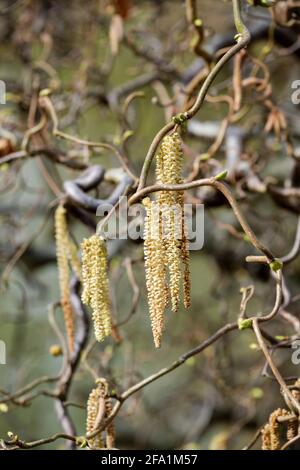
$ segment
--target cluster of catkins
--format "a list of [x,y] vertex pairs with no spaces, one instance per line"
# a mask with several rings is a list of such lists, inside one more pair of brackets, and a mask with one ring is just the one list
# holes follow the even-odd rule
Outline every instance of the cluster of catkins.
[[[112,405],[108,390],[108,385],[106,379],[99,379],[97,387],[93,389],[90,393],[87,404],[87,418],[86,429],[88,435],[94,432],[110,414],[112,410]],[[115,447],[115,431],[113,423],[109,423],[106,429],[105,441],[102,431],[98,432],[95,436],[88,439],[89,447],[93,449],[102,449],[104,448],[111,449]]]
[[272,412],[269,418],[269,422],[265,425],[262,431],[262,450],[280,450],[280,431],[278,419],[280,417],[286,416],[289,413],[284,409],[279,408]]
[[89,305],[92,309],[92,314],[96,339],[100,341],[111,334],[111,309],[109,295],[109,285],[107,273],[107,253],[105,241],[96,234],[84,240],[82,244],[82,281],[83,285],[82,298],[83,303]]
[[81,268],[79,259],[77,257],[77,248],[69,234],[66,215],[66,209],[61,205],[59,205],[56,210],[55,215],[55,227],[56,247],[57,261],[59,276],[59,281],[61,297],[61,304],[64,315],[69,348],[72,353],[74,346],[74,322],[71,302],[70,297],[70,266],[79,278],[81,277]]
[[[180,298],[181,281],[183,278],[183,297],[185,309],[190,307],[189,245],[188,245],[186,224],[184,214],[184,196],[183,191],[160,191],[156,200],[152,202],[148,197],[143,200],[146,212],[144,235],[144,246],[146,277],[146,282],[150,315],[155,346],[160,347],[162,334],[164,326],[164,312],[170,302],[173,313],[177,311]],[[175,185],[182,183],[182,172],[183,160],[182,143],[179,134],[175,132],[171,135],[166,136],[163,140],[156,158],[156,175],[157,183]]]
[[[180,298],[181,282],[183,286],[183,300],[185,308],[190,307],[190,291],[189,250],[184,210],[184,196],[183,191],[165,191],[160,191],[155,201],[145,198],[143,202],[146,209],[144,243],[146,278],[146,283],[148,294],[150,315],[155,346],[160,347],[164,323],[164,314],[169,302],[173,312],[177,312]],[[70,264],[81,280],[83,288],[82,295],[82,302],[91,307],[96,339],[100,341],[111,334],[111,307],[109,297],[109,286],[107,272],[107,253],[105,241],[96,234],[82,242],[82,270],[77,257],[77,250],[68,233],[65,208],[59,205],[55,215],[57,255],[61,293],[61,300],[71,351],[74,343],[74,329],[72,309],[70,300],[69,271]],[[182,183],[182,175],[183,157],[181,137],[175,132],[163,139],[156,160],[156,176],[158,184],[177,185]]]

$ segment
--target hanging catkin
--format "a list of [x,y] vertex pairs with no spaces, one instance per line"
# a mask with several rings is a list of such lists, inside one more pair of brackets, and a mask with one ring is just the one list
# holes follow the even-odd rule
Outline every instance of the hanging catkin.
[[[92,433],[97,427],[97,419],[99,415],[99,411],[101,407],[105,407],[105,403],[102,394],[101,389],[97,387],[90,392],[89,397],[87,403],[87,416],[86,429],[87,433]],[[92,438],[88,439],[89,446],[94,449],[100,449],[104,447],[101,433],[100,431],[97,435]]]
[[282,410],[281,409],[277,409],[271,414],[269,419],[270,429],[271,450],[279,450],[280,446],[280,441],[279,424],[277,420],[277,419],[281,414]]
[[68,229],[66,215],[66,209],[61,205],[59,205],[55,212],[55,227],[56,247],[57,261],[59,276],[59,281],[61,297],[61,302],[68,340],[69,349],[72,353],[74,346],[74,326],[73,313],[70,298],[70,276],[69,261],[72,257],[72,265],[76,265],[76,273],[80,276],[80,265],[78,259],[75,264],[75,259],[77,258],[75,245],[70,239]]
[[[111,449],[115,448],[115,427],[113,421],[107,426],[106,431],[106,448]],[[105,412],[106,412],[105,416],[106,418],[109,416],[113,409],[110,397],[106,396],[105,399]]]
[[[89,396],[87,404],[87,424],[86,428],[87,434],[94,432],[104,420],[108,418],[112,410],[112,406],[111,399],[108,392],[109,389],[107,380],[103,378],[97,380],[97,387],[92,390]],[[105,445],[106,449],[111,449],[115,447],[115,430],[113,422],[110,422],[106,428]],[[92,438],[87,439],[91,448],[96,449],[104,448],[104,443],[103,432],[100,431]]]
[[[175,313],[178,309],[180,291],[181,269],[182,229],[183,205],[183,191],[163,191],[158,198],[159,204],[161,208],[164,233],[164,242],[170,280],[170,294],[172,309]],[[180,184],[182,181],[182,175],[183,155],[181,147],[181,140],[178,132],[165,137],[162,142],[160,151],[157,158],[157,182],[164,184]]]
[[146,284],[148,292],[148,298],[151,323],[155,346],[160,347],[162,334],[164,325],[164,313],[168,299],[168,294],[166,282],[165,255],[160,224],[158,218],[158,206],[155,202],[151,202],[149,198],[144,198],[143,203],[146,209],[146,213],[144,237],[144,248],[146,279]]
[[109,286],[107,274],[107,253],[105,241],[95,234],[88,239],[85,239],[82,244],[82,280],[83,284],[82,301],[92,308],[92,314],[96,339],[100,341],[111,334],[111,312],[109,296]]
[[[145,230],[144,237],[145,241],[144,245],[145,257],[146,282],[150,315],[155,345],[159,347],[161,343],[161,338],[164,325],[164,313],[170,297],[172,311],[177,312],[179,303],[181,278],[183,281],[183,289],[184,305],[187,309],[190,305],[189,249],[186,223],[184,215],[184,196],[183,191],[160,191],[155,202],[146,197],[143,202],[146,209]],[[181,139],[178,133],[174,133],[165,137],[162,142],[156,158],[156,178],[158,184],[179,184],[183,182],[182,176],[183,156]]]

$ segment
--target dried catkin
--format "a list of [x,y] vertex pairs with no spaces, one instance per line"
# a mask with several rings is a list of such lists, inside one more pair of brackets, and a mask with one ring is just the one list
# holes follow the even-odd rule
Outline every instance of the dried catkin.
[[[97,427],[97,419],[101,405],[103,406],[103,395],[101,389],[98,387],[93,389],[90,393],[87,403],[87,418],[86,429],[87,433],[92,433]],[[104,447],[101,432],[99,432],[95,437],[88,439],[89,447],[98,449]]]
[[279,450],[280,448],[280,441],[279,424],[277,420],[278,417],[282,414],[282,410],[280,408],[276,410],[271,414],[269,419],[270,429],[271,450]]
[[[115,448],[115,427],[113,422],[112,422],[107,426],[106,433],[106,448],[111,449]],[[105,403],[106,417],[108,417],[112,411],[113,407],[112,406],[111,399],[108,397],[105,398]]]
[[91,306],[94,325],[95,336],[98,341],[102,341],[107,336],[111,335],[111,309],[109,297],[109,285],[107,273],[107,253],[105,241],[95,234],[88,239],[85,239],[82,244],[82,278],[83,286],[82,299],[83,303]]
[[[167,262],[169,270],[170,282],[170,294],[172,309],[175,313],[178,310],[181,274],[181,263],[180,259],[181,255],[180,236],[178,232],[178,222],[181,218],[178,212],[181,208],[181,196],[180,192],[164,191],[158,195],[159,204],[161,209],[164,232],[164,242]],[[182,162],[182,156],[180,136],[176,133],[170,136],[167,136],[163,139],[157,159],[157,182],[164,184],[177,184],[181,182]]]
[[[159,348],[164,324],[164,312],[170,298],[172,311],[177,312],[180,298],[181,279],[183,282],[183,291],[184,305],[187,309],[190,305],[189,247],[186,223],[184,215],[184,191],[159,191],[156,201],[151,202],[148,197],[143,201],[146,209],[145,231],[144,235],[145,241],[144,245],[145,257],[146,279],[150,314],[155,345]],[[181,136],[176,132],[163,139],[156,157],[156,181],[161,184],[179,184],[183,182],[182,176],[183,158]]]
[[56,248],[57,261],[59,276],[59,281],[61,297],[61,304],[63,312],[70,351],[73,351],[74,345],[74,324],[72,308],[70,300],[70,275],[68,253],[68,241],[69,237],[66,216],[66,209],[60,205],[55,212],[55,226]]
[[280,429],[279,425],[278,418],[286,416],[289,413],[284,409],[278,408],[270,414],[269,421],[263,429],[262,432],[262,450],[279,450],[281,446],[280,443]]
[[297,434],[298,426],[297,421],[293,420],[295,421],[289,421],[287,427],[287,433],[286,438],[287,436],[287,441],[289,441],[294,438]]

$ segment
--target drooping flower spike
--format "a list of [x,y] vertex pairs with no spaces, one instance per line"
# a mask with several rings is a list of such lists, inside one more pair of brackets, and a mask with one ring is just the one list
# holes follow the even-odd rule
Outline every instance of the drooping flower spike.
[[92,309],[92,315],[96,340],[101,341],[111,334],[111,309],[109,295],[109,285],[107,273],[107,253],[105,241],[95,234],[82,242],[82,281],[83,285],[82,298],[82,303],[89,305]]

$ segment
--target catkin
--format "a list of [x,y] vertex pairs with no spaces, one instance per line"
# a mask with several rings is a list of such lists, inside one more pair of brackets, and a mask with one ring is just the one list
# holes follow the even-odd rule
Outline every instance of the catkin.
[[[164,326],[164,313],[168,299],[167,298],[168,293],[166,284],[165,255],[161,238],[161,227],[159,223],[153,224],[158,207],[155,202],[151,202],[148,197],[142,201],[146,209],[146,213],[144,239],[144,249],[146,276],[146,285],[148,292],[149,309],[154,341],[156,347],[160,347],[162,334]],[[154,226],[158,227],[158,233],[155,233]]]
[[96,340],[101,341],[107,336],[111,335],[111,309],[109,297],[109,285],[107,273],[107,253],[105,241],[95,234],[88,239],[85,239],[82,244],[82,278],[83,286],[82,299],[83,303],[91,306]]
[[[106,379],[102,378],[97,380],[97,387],[92,390],[89,396],[87,404],[87,424],[86,426],[87,434],[92,433],[101,424],[103,420],[108,418],[112,410],[112,406],[111,399],[108,392],[108,384]],[[106,429],[105,443],[107,449],[111,449],[115,447],[115,430],[113,422],[110,422]],[[95,437],[87,439],[91,448],[97,449],[104,448],[104,441],[102,433],[101,431]]]
[[271,450],[271,440],[270,425],[268,424],[266,424],[262,430],[262,450]]
[[297,434],[298,427],[297,422],[298,421],[289,421],[287,427],[287,433],[286,438],[287,436],[287,441],[289,441],[294,438]]
[[[103,401],[102,390],[98,387],[93,389],[90,393],[87,403],[87,418],[86,427],[87,433],[92,433],[97,427],[97,419],[99,412],[100,405],[104,404],[100,402]],[[98,449],[104,447],[101,432],[94,437],[89,439],[88,438],[89,447]]]
[[[161,343],[161,338],[164,325],[164,313],[170,298],[171,308],[175,313],[178,309],[180,297],[181,280],[183,280],[183,299],[185,308],[189,308],[190,303],[189,247],[186,223],[184,215],[184,196],[183,191],[160,191],[155,202],[147,198],[143,202],[146,209],[145,229],[144,236],[145,241],[144,245],[146,277],[146,282],[150,315],[155,345],[159,347]],[[161,145],[156,157],[156,181],[161,184],[179,184],[183,182],[182,176],[183,158],[182,145],[180,135],[176,132],[171,135],[166,136],[162,141]]]
[[[181,269],[182,222],[183,210],[183,191],[163,191],[159,196],[159,203],[161,207],[164,230],[164,239],[165,251],[167,255],[167,262],[169,270],[170,284],[170,294],[172,309],[175,313],[178,309],[180,291]],[[160,151],[158,156],[157,177],[158,182],[164,184],[180,184],[182,181],[182,174],[183,156],[181,146],[181,140],[178,132],[165,137],[162,142]]]
[[279,408],[272,413],[271,414],[269,420],[270,428],[270,432],[271,450],[279,450],[280,448],[280,441],[279,424],[277,420],[278,417],[282,414],[282,410]]
[[[73,313],[70,298],[70,281],[69,258],[70,247],[68,229],[66,217],[66,210],[63,206],[59,205],[55,212],[55,226],[56,248],[57,261],[59,276],[59,281],[61,297],[61,304],[63,312],[67,335],[68,339],[69,349],[72,353],[74,346],[74,324]],[[71,253],[74,258],[76,253]]]
[[289,413],[284,409],[278,408],[270,414],[269,421],[265,426],[262,431],[262,450],[279,450],[281,446],[280,439],[280,429],[278,419],[280,417],[286,416]]

